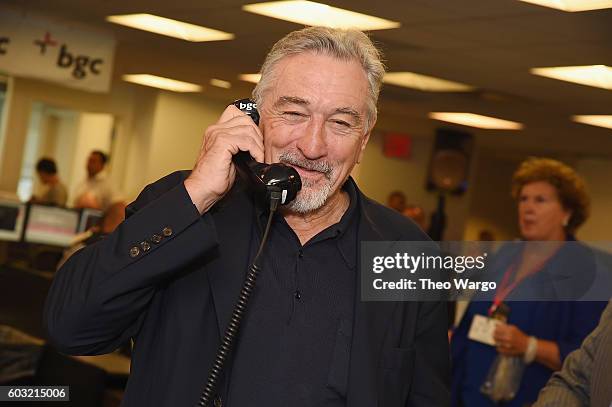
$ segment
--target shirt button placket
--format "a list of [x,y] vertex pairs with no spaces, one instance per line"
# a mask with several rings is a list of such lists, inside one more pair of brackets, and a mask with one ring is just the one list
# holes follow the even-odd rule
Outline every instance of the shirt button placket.
[[[299,274],[301,267],[304,267],[303,266],[299,264],[303,261],[304,255],[303,250],[299,248],[297,255],[298,259],[298,263],[296,267],[296,272]],[[301,300],[302,294],[301,296],[301,292],[297,287],[294,292],[294,296],[295,300]],[[296,276],[296,283],[299,278],[300,277]],[[299,288],[299,284],[298,282],[298,286]]]

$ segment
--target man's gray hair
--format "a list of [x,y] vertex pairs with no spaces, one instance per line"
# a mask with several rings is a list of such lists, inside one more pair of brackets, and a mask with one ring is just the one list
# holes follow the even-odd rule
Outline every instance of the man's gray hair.
[[355,60],[360,63],[366,73],[369,84],[369,91],[367,103],[368,111],[366,122],[366,130],[369,131],[377,116],[377,102],[383,77],[385,72],[385,67],[382,61],[382,53],[363,32],[356,30],[346,30],[321,27],[309,27],[290,33],[276,43],[266,57],[261,69],[261,78],[253,92],[253,99],[258,105],[262,104],[264,95],[274,83],[274,70],[279,61],[286,57],[307,52],[321,53],[342,60]]

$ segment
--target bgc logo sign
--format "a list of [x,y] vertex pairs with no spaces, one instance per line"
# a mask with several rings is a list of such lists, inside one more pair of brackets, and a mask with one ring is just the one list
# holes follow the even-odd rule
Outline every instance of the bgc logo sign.
[[63,24],[41,17],[24,15],[8,10],[3,10],[0,5],[0,70],[14,76],[34,78],[58,83],[65,86],[96,92],[108,92],[110,87],[115,45],[115,41],[113,37],[102,32],[89,30],[78,25]]
[[63,44],[60,48],[57,62],[57,66],[60,68],[71,70],[72,76],[77,79],[84,79],[88,74],[99,75],[100,73],[100,67],[103,63],[103,58],[96,58],[86,55],[73,55],[68,49],[67,45]]

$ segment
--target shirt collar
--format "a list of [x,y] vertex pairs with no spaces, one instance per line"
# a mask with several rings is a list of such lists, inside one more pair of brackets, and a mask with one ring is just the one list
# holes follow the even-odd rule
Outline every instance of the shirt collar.
[[103,181],[105,180],[107,175],[105,170],[102,170],[91,178],[88,178],[89,181],[98,182]]
[[[359,209],[359,199],[356,184],[350,176],[341,188],[349,195],[349,206],[338,223],[330,226],[321,232],[311,240],[308,244],[315,244],[323,240],[334,239],[340,253],[348,268],[354,270],[356,265],[357,249],[357,244]],[[256,205],[256,212],[261,226],[265,226],[267,220],[268,210],[266,206],[257,201]]]
[[337,242],[339,250],[348,268],[355,271],[357,257],[358,235],[359,228],[358,223],[360,208],[359,198],[354,180],[350,176],[342,188],[349,194],[350,202],[349,207],[337,225],[338,237]]

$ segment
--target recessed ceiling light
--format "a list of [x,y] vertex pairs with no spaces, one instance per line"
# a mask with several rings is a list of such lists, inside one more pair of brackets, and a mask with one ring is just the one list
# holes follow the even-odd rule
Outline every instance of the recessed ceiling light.
[[576,115],[571,118],[576,122],[596,126],[612,129],[612,115]]
[[611,90],[612,88],[612,67],[604,65],[589,65],[587,66],[548,67],[544,68],[533,68],[529,71],[533,74],[570,82]]
[[471,113],[451,112],[430,112],[429,117],[437,120],[485,129],[512,130],[519,130],[524,128],[523,124],[516,122]]
[[126,26],[176,38],[188,41],[195,42],[230,40],[234,38],[234,34],[171,19],[149,14],[128,14],[126,15],[113,15],[105,17],[107,21]]
[[569,12],[576,12],[609,8],[612,8],[612,0],[519,0],[521,1],[547,7]]
[[257,84],[259,82],[261,78],[261,74],[240,74],[239,77],[240,80]]
[[244,5],[242,9],[249,12],[309,26],[323,26],[342,29],[353,28],[363,30],[376,30],[398,28],[401,24],[397,22],[344,9],[334,7],[324,4],[310,1],[300,0],[292,0],[288,1],[278,1],[259,3]]
[[129,74],[122,76],[122,79],[126,81],[142,85],[178,92],[199,92],[203,90],[202,86],[195,84],[176,80],[149,74]]
[[390,72],[385,74],[383,81],[384,83],[426,91],[435,92],[467,92],[475,89],[471,86],[460,83],[433,77],[410,72]]
[[222,88],[226,89],[230,89],[232,85],[231,82],[219,79],[214,78],[212,79],[211,79],[209,83],[213,86]]

